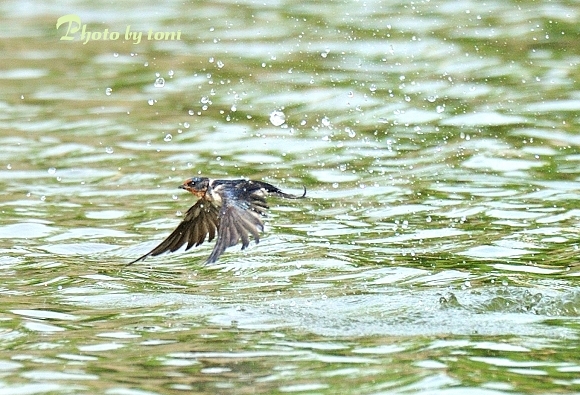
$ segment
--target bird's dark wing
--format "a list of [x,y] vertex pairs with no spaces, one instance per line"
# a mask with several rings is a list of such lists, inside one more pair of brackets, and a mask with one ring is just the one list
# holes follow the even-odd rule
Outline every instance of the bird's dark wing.
[[[268,208],[265,197],[269,194],[290,199],[296,199],[303,198],[306,194],[305,187],[303,196],[297,196],[285,193],[271,184],[259,181],[238,180],[228,184],[229,188],[221,189],[222,205],[219,215],[219,222],[217,240],[213,250],[205,264],[210,264],[216,262],[226,248],[236,245],[241,239],[243,251],[249,244],[249,233],[258,244],[259,240],[259,232],[264,230],[262,218]],[[220,185],[215,185],[216,192],[220,191]]]
[[197,201],[186,213],[184,219],[172,233],[162,242],[150,252],[131,262],[128,265],[141,261],[150,256],[155,256],[168,251],[172,253],[187,243],[186,250],[190,249],[193,246],[198,246],[204,242],[207,236],[208,242],[214,239],[219,227],[219,223],[218,216],[221,208],[202,198]]
[[223,198],[222,207],[219,214],[219,223],[217,240],[213,250],[205,264],[210,264],[216,262],[226,248],[236,245],[241,239],[242,243],[242,250],[246,248],[250,243],[249,234],[251,234],[255,241],[259,243],[259,232],[264,230],[264,226],[261,217],[265,213],[268,208],[265,198],[266,193],[260,188],[248,189],[240,196],[233,197],[225,195]]

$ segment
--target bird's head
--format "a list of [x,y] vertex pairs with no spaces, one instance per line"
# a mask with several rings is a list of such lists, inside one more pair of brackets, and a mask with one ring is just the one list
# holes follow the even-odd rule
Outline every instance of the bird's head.
[[184,189],[199,197],[203,197],[205,194],[209,186],[209,179],[205,177],[194,177],[188,179],[184,181],[182,185],[179,186],[180,189]]

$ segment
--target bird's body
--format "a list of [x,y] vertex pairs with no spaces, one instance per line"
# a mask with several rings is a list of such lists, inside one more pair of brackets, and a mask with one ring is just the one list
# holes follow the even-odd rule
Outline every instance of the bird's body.
[[249,234],[259,243],[259,232],[263,230],[263,223],[261,218],[268,208],[265,198],[269,194],[285,198],[294,199],[303,198],[306,194],[306,188],[302,196],[298,196],[287,194],[274,186],[265,182],[239,179],[235,180],[216,180],[203,177],[195,177],[186,180],[179,188],[184,189],[200,198],[186,213],[183,220],[178,226],[167,238],[151,251],[129,264],[143,260],[148,257],[175,251],[187,243],[186,250],[203,243],[207,237],[208,243],[217,236],[216,244],[206,263],[210,264],[216,262],[225,249],[242,241],[242,251],[249,245]]

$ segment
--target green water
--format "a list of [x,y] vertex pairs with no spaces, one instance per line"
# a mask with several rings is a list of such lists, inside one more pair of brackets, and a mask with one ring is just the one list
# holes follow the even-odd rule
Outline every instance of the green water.
[[[580,164],[580,47],[578,43],[580,8],[576,2],[358,2],[166,2],[159,5],[70,2],[62,5],[11,1],[0,4],[1,80],[0,109],[0,394],[97,394],[132,395],[169,394],[454,394],[575,393],[580,392],[578,263]],[[152,258],[124,269],[124,265],[153,248],[175,227],[196,198],[176,188],[185,179],[197,175],[263,180],[294,194],[307,187],[307,199],[292,201],[273,198],[262,240],[245,251],[230,247],[215,267],[202,266],[213,244]],[[55,28],[59,16],[76,14],[91,34],[119,33],[118,40],[81,40],[80,31],[63,41],[67,25]],[[139,43],[123,37],[127,30],[143,34]]]

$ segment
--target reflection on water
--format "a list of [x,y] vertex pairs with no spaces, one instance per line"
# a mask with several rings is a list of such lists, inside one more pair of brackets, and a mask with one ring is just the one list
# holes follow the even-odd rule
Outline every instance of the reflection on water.
[[[568,392],[578,391],[577,335],[580,300],[577,290],[578,178],[578,48],[575,41],[578,12],[571,4],[430,2],[409,5],[375,1],[362,3],[166,3],[152,7],[137,3],[103,6],[77,2],[73,7],[9,2],[2,5],[3,94],[0,100],[0,262],[4,308],[0,320],[0,394],[81,393],[132,394],[201,393],[462,393],[472,390],[482,394]],[[216,178],[246,177],[270,182],[291,193],[307,187],[308,198],[285,206],[274,197],[263,240],[247,249],[229,248],[217,266],[201,266],[213,245],[156,257],[129,267],[123,266],[152,248],[175,227],[195,199],[176,188],[184,179],[199,174]],[[90,30],[181,31],[181,41],[59,41],[56,19],[76,12]]]

